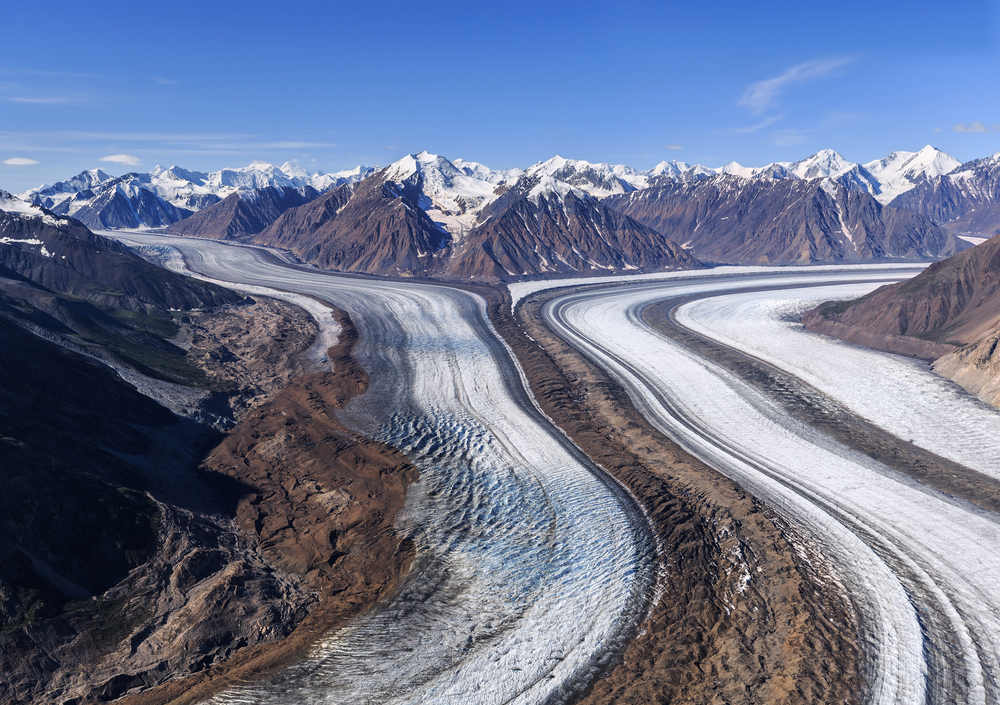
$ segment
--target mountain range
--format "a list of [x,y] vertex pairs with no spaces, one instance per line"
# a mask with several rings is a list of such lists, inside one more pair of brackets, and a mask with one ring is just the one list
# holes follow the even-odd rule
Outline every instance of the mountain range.
[[388,275],[507,279],[558,274],[620,272],[698,266],[695,260],[739,264],[937,260],[965,249],[1000,230],[1000,210],[990,195],[1000,190],[997,156],[964,164],[929,145],[916,152],[897,152],[863,165],[851,162],[829,149],[797,162],[778,162],[754,169],[734,162],[715,169],[671,160],[644,172],[628,166],[553,158],[522,169],[493,170],[481,164],[422,152],[406,156],[383,169],[368,166],[334,174],[308,173],[296,164],[258,164],[203,174],[174,167],[114,178],[99,170],[86,171],[69,180],[20,193],[19,198],[73,217],[92,229],[163,228],[176,234],[251,241],[292,250],[304,261],[332,269]]
[[908,210],[884,206],[866,190],[854,188],[837,179],[821,178],[806,180],[776,179],[725,174],[694,181],[674,181],[664,185],[608,198],[606,204],[660,232],[668,233],[696,256],[707,261],[736,264],[810,263],[817,262],[860,262],[891,259],[926,260],[947,256],[970,246],[924,217]]

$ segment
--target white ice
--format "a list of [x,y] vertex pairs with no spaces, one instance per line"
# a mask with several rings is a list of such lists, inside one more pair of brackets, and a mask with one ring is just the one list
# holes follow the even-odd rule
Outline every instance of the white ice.
[[[998,703],[997,680],[1000,670],[1000,557],[996,550],[1000,527],[997,515],[948,497],[853,451],[788,415],[784,408],[728,372],[649,328],[640,316],[644,306],[676,296],[733,289],[729,280],[644,283],[563,295],[542,309],[555,330],[606,370],[627,389],[637,407],[651,422],[695,455],[735,479],[786,517],[826,556],[859,611],[869,688],[866,699],[878,703],[959,702]],[[728,332],[722,338],[770,355],[781,367],[791,357],[795,373],[823,367],[832,388],[854,388],[854,376],[864,371],[836,353],[803,362],[800,332],[766,323],[769,296],[781,301],[825,295],[808,290],[781,292],[790,281],[770,276],[747,276],[742,284],[780,289],[769,293],[724,296],[727,306],[706,303],[699,320],[710,320],[712,337],[720,329]],[[928,413],[918,416],[912,431],[932,435],[942,427],[962,437],[977,437],[982,416],[953,415],[954,409],[928,406]],[[913,374],[894,380],[876,374],[864,377],[874,396],[914,399],[928,393]],[[846,276],[813,271],[804,285],[842,280]],[[761,337],[775,346],[760,346],[751,329],[758,324],[766,325]],[[868,275],[872,283],[852,285],[854,293],[875,287],[877,275]],[[891,401],[885,406],[903,406],[906,401]]]
[[361,336],[354,353],[373,380],[366,394],[352,400],[341,417],[350,427],[404,450],[421,470],[420,481],[411,487],[396,527],[418,547],[413,567],[398,591],[374,610],[317,646],[303,662],[272,679],[227,691],[213,703],[418,703],[543,703],[569,700],[619,654],[647,610],[656,577],[656,545],[646,521],[627,493],[601,473],[541,415],[525,390],[521,373],[487,320],[483,299],[451,288],[344,277],[272,264],[258,250],[230,247],[220,243],[129,233],[126,238],[148,245],[176,247],[193,270],[217,279],[317,296],[350,312]]

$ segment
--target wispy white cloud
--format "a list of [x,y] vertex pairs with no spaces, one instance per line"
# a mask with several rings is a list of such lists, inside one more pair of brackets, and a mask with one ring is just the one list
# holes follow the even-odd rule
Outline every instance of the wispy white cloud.
[[160,77],[155,77],[154,81],[159,84],[173,86],[178,85],[179,82],[177,80]]
[[142,163],[140,159],[134,156],[127,154],[113,154],[115,155],[110,155],[100,158],[100,161],[121,164],[131,166],[137,166]]
[[673,144],[667,144],[665,148],[669,150],[681,150],[682,146],[681,145]]
[[0,73],[10,76],[18,75],[37,76],[41,76],[78,79],[83,78],[101,78],[96,74],[66,71],[39,70],[33,69],[20,68],[9,66],[0,66]]
[[62,104],[77,102],[75,98],[53,96],[41,97],[11,96],[3,98],[7,101],[24,104],[37,104],[41,105]]
[[[11,152],[64,151],[80,152],[89,149],[104,151],[126,149],[132,154],[161,153],[167,151],[174,154],[221,155],[295,150],[300,153],[305,150],[337,148],[341,146],[335,143],[288,139],[272,140],[260,135],[233,133],[196,133],[41,131],[12,132],[0,130],[0,150]],[[151,159],[160,158],[151,155]]]
[[773,124],[785,117],[782,115],[774,115],[766,118],[756,124],[748,126],[735,128],[729,128],[726,132],[733,134],[752,134]]
[[753,83],[744,92],[739,103],[747,107],[755,114],[761,114],[772,107],[780,94],[791,87],[804,84],[833,74],[840,69],[856,61],[856,57],[841,57],[837,58],[812,60],[795,66],[778,76]]
[[967,125],[963,124],[957,124],[952,127],[952,131],[962,133],[981,133],[996,132],[1000,131],[1000,125],[987,126],[978,120]]
[[805,143],[807,140],[807,134],[814,131],[810,129],[802,130],[787,129],[774,131],[771,136],[774,143],[779,146],[793,146]]
[[27,166],[39,164],[39,161],[28,158],[17,157],[14,157],[3,160],[3,164],[11,166]]

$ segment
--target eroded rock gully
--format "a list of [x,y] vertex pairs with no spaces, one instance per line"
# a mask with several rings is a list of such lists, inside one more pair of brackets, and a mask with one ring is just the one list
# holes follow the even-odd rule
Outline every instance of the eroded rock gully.
[[491,319],[518,356],[541,407],[598,463],[630,488],[649,513],[664,547],[665,571],[662,596],[620,663],[591,689],[581,703],[755,703],[856,702],[863,687],[852,607],[819,557],[772,513],[734,483],[688,455],[654,429],[635,411],[624,392],[574,350],[552,335],[542,323],[539,311],[549,293],[533,296],[519,306],[516,321],[510,315],[510,299],[484,289],[478,291],[489,298]]
[[60,703],[71,705],[112,701],[135,704],[195,702],[230,683],[277,668],[309,647],[312,642],[374,603],[406,569],[411,551],[396,538],[391,524],[417,471],[392,449],[353,436],[337,423],[333,411],[366,387],[366,376],[349,356],[355,335],[347,314],[337,312],[344,333],[329,353],[335,371],[301,374],[308,365],[299,355],[311,345],[316,329],[305,312],[278,302],[264,300],[191,315],[185,323],[189,351],[234,403],[230,411],[245,418],[230,434],[206,447],[206,427],[181,419],[161,429],[143,429],[142,486],[159,511],[157,548],[153,556],[111,589],[93,599],[69,604],[65,613],[0,635],[0,700],[6,703]]
[[245,649],[204,671],[120,700],[127,705],[179,704],[197,702],[233,684],[274,671],[304,653],[316,640],[342,625],[393,589],[412,557],[412,546],[400,541],[392,527],[396,512],[402,507],[407,486],[417,478],[417,472],[399,452],[347,432],[336,419],[333,411],[367,386],[365,372],[349,357],[356,335],[345,312],[337,312],[343,331],[337,346],[328,351],[335,372],[319,372],[291,378],[274,398],[254,408],[208,456],[201,466],[207,479],[227,500],[241,530],[255,540],[263,560],[286,574],[298,577],[297,586],[310,596],[310,610],[286,639]]
[[241,420],[249,410],[271,398],[295,375],[301,375],[313,367],[300,355],[315,336],[316,325],[305,310],[272,299],[248,297],[244,302],[223,307],[219,310],[189,312],[180,318],[181,329],[174,342],[187,350],[188,355],[217,387],[210,409],[234,422]]

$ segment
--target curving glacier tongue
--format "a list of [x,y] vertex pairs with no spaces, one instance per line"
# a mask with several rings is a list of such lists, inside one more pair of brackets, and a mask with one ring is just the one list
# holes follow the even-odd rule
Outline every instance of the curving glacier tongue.
[[539,412],[524,389],[521,373],[487,321],[483,299],[455,289],[336,277],[272,264],[255,251],[213,243],[128,233],[128,240],[177,246],[196,270],[215,279],[273,287],[319,297],[350,311],[361,338],[354,352],[373,381],[366,393],[350,401],[341,418],[351,428],[402,449],[421,470],[420,481],[411,486],[396,528],[416,544],[416,559],[399,589],[374,609],[319,644],[301,662],[269,678],[221,693],[211,703],[557,703],[573,698],[618,657],[648,609],[657,576],[656,542],[638,506],[622,488],[602,474]]

